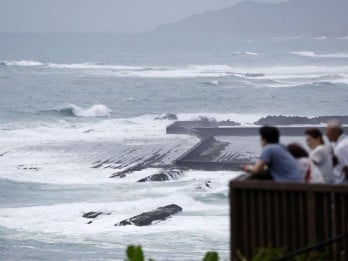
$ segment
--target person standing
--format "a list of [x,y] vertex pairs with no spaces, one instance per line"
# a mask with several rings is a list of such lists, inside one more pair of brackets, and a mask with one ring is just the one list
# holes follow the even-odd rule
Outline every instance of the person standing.
[[348,177],[348,137],[344,134],[342,125],[340,121],[335,119],[329,121],[326,130],[326,134],[330,141],[334,143],[334,158],[335,156],[334,165],[334,183],[347,183]]
[[323,136],[321,132],[318,128],[310,128],[305,131],[307,145],[311,150],[309,157],[312,161],[319,169],[326,183],[334,183],[333,164],[333,150],[331,146],[324,143]]

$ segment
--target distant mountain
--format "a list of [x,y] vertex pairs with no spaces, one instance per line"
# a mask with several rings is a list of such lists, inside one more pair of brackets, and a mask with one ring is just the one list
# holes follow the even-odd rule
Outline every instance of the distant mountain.
[[261,3],[250,1],[242,2],[231,7],[215,11],[210,11],[206,13],[189,17],[177,23],[164,25],[157,28],[156,32],[168,33],[191,34],[229,34],[236,37],[245,36],[302,36],[311,36],[316,37],[325,35],[334,36],[344,36],[348,35],[348,0],[291,0],[293,1],[278,3]]

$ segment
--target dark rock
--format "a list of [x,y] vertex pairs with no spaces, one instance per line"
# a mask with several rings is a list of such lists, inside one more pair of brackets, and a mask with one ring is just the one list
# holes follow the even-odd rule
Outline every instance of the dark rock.
[[111,213],[96,212],[92,211],[90,212],[84,213],[82,217],[92,219],[96,218],[101,215],[110,215]]
[[117,226],[124,226],[128,225],[143,226],[152,225],[150,224],[154,221],[161,220],[165,220],[175,214],[182,211],[182,209],[180,206],[173,204],[162,207],[160,207],[155,210],[149,212],[145,212],[139,215],[133,217],[129,219],[124,220],[114,225]]
[[241,124],[237,122],[233,121],[232,121],[229,119],[225,121],[220,121],[218,122],[218,126],[222,126],[226,127],[231,126],[240,126]]
[[211,188],[210,183],[211,185],[211,181],[207,181],[206,180],[205,185],[207,188]]
[[1,157],[7,154],[9,152],[7,151],[2,153],[1,152],[0,157]]
[[348,124],[348,116],[323,116],[311,118],[306,117],[292,116],[284,116],[280,115],[278,116],[270,116],[264,117],[255,122],[254,124],[259,125],[284,125],[305,124],[316,124],[327,123],[330,119],[335,118],[339,120],[344,124]]
[[89,224],[93,223],[93,221],[89,221],[89,222],[86,223]]
[[217,126],[217,120],[214,118],[210,118],[206,116],[198,116],[198,121],[204,122],[208,124],[214,124],[212,125]]
[[151,175],[142,179],[138,180],[138,182],[156,181],[161,181],[176,180],[178,177],[183,175],[183,171],[181,170],[166,170],[162,172],[157,174]]
[[178,117],[174,114],[167,113],[167,114],[162,115],[155,118],[155,120],[178,120]]

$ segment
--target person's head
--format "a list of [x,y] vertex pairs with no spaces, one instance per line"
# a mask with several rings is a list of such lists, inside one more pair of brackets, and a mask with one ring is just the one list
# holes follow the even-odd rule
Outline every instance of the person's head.
[[277,128],[276,127],[268,126],[264,126],[260,128],[259,131],[261,138],[261,142],[262,146],[266,146],[264,145],[269,144],[279,143],[279,132]]
[[296,159],[305,157],[308,158],[309,156],[306,150],[299,144],[295,143],[292,143],[288,145],[287,148],[291,155]]
[[305,131],[306,139],[307,144],[310,149],[314,149],[318,146],[324,144],[324,142],[322,134],[320,130],[321,129],[315,128],[310,128]]
[[340,121],[336,119],[333,119],[329,121],[326,128],[326,134],[328,138],[331,142],[336,142],[341,135],[343,134],[343,130],[342,125]]

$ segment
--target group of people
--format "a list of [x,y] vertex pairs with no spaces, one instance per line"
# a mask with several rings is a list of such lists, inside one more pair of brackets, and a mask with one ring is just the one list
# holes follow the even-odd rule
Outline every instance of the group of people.
[[306,142],[310,151],[308,152],[299,143],[292,143],[286,146],[279,143],[280,132],[276,127],[268,126],[261,127],[259,131],[261,138],[261,142],[262,150],[260,158],[254,165],[242,165],[243,171],[256,175],[253,177],[272,179],[276,181],[316,183],[333,183],[337,184],[344,183],[348,183],[348,136],[345,136],[342,125],[339,120],[333,119],[327,124],[326,131],[328,142],[326,142],[322,133],[319,128],[310,128],[305,131]]

